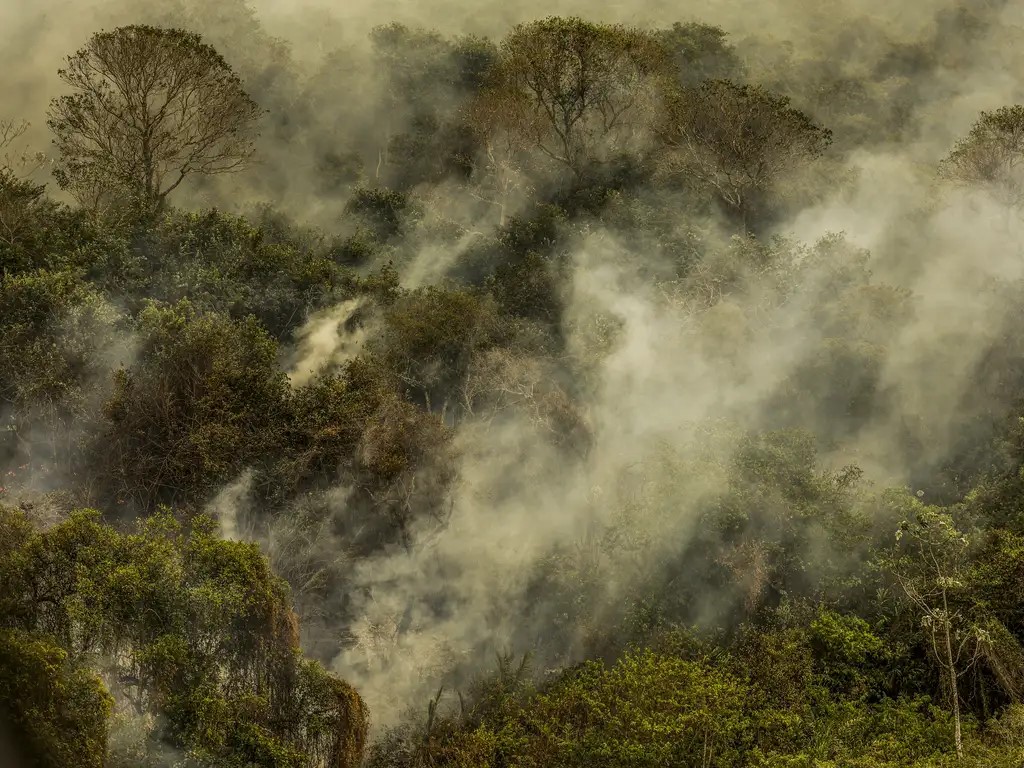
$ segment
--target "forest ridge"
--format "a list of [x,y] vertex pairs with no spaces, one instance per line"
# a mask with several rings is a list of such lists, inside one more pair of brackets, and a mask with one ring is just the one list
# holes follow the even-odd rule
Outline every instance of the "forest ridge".
[[[0,114],[0,763],[45,768],[356,768],[832,768],[1019,767],[1024,761],[1024,90],[1024,18],[1009,0],[918,0],[897,16],[867,0],[831,10],[780,0],[770,22],[759,4],[647,23],[657,4],[638,6],[636,25],[570,15],[534,16],[472,35],[403,22],[370,23],[303,6],[291,14],[230,3],[106,1],[95,8],[95,33],[31,12],[10,14],[15,24],[0,84],[23,114]],[[34,94],[56,72],[46,105]]]

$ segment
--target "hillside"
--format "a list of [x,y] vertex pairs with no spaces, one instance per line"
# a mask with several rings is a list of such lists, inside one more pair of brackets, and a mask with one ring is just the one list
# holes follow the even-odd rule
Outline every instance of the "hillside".
[[1020,766],[1024,759],[1024,40],[1024,14],[1009,0],[817,3],[795,0],[608,7],[520,0],[474,14],[445,0],[377,9],[366,3],[106,0],[0,14],[0,652],[0,762],[18,766],[371,768],[894,768]]

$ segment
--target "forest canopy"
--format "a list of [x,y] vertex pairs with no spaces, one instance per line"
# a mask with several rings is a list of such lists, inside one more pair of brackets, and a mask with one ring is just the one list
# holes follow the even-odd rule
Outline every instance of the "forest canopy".
[[655,768],[1018,767],[1024,759],[1024,250],[1024,59],[1019,15],[1008,1],[915,0],[901,15],[869,0],[824,10],[799,0],[684,5],[669,19],[651,3],[591,15],[524,2],[443,25],[433,2],[390,19],[356,1],[349,16],[298,4],[284,16],[268,4],[105,0],[87,13],[72,2],[65,19],[17,12],[3,45],[29,55],[2,58],[0,130],[0,762],[43,768],[356,768]]

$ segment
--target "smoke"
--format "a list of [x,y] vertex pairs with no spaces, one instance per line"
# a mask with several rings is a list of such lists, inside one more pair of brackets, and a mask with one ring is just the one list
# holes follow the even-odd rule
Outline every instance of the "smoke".
[[221,489],[207,507],[206,512],[219,523],[219,531],[221,538],[231,541],[252,541],[252,527],[240,519],[241,513],[249,504],[254,476],[252,470],[246,470],[233,482]]
[[[1024,56],[1012,41],[1022,22],[1014,3],[985,2],[972,18],[983,19],[965,50],[963,39],[952,40],[957,0],[917,0],[896,6],[879,0],[844,2],[842,12],[799,0],[752,6],[749,0],[675,2],[609,3],[597,9],[581,0],[563,0],[557,4],[521,0],[489,7],[486,12],[461,13],[460,0],[403,3],[327,2],[326,0],[233,0],[214,7],[196,0],[176,0],[174,3],[148,3],[146,0],[78,0],[64,5],[51,0],[24,6],[10,3],[0,10],[5,45],[0,49],[0,91],[5,101],[0,120],[27,120],[32,125],[27,140],[32,149],[47,151],[50,143],[45,123],[48,100],[64,91],[56,73],[66,56],[85,44],[91,32],[133,22],[183,26],[201,32],[227,59],[268,113],[256,163],[246,174],[186,184],[174,201],[181,205],[216,205],[235,209],[264,202],[327,230],[337,229],[352,183],[376,179],[379,158],[388,140],[409,129],[412,115],[397,111],[385,71],[372,59],[368,35],[373,26],[397,21],[415,27],[435,28],[437,19],[449,19],[441,31],[446,37],[473,33],[498,39],[515,24],[555,13],[651,27],[698,19],[724,28],[748,67],[751,79],[782,86],[811,112],[829,111],[825,99],[816,99],[823,73],[836,79],[867,77],[870,105],[848,126],[831,125],[828,113],[819,116],[833,127],[868,130],[883,116],[875,113],[912,111],[916,130],[930,132],[939,145],[962,133],[978,110],[1001,103],[1001,96],[1021,90],[1011,72],[1019,71]],[[438,112],[457,103],[457,97],[442,90],[428,94]],[[935,49],[939,66],[915,62],[918,49]],[[328,195],[323,186],[338,172],[343,177]],[[344,171],[333,166],[343,158]]]
[[[351,644],[333,653],[332,668],[360,690],[378,728],[396,723],[409,705],[418,706],[444,681],[463,682],[494,648],[546,648],[545,664],[566,664],[578,658],[595,627],[622,620],[627,595],[688,548],[706,503],[724,492],[742,431],[797,423],[822,437],[821,470],[856,462],[878,485],[910,483],[951,459],[966,428],[982,415],[995,419],[1009,404],[975,388],[984,360],[1010,329],[1021,297],[1021,219],[984,195],[950,191],[935,184],[934,165],[983,110],[1022,100],[1018,47],[1012,42],[1024,13],[1015,3],[986,3],[975,35],[951,39],[953,0],[860,0],[837,8],[802,1],[665,3],[506,2],[469,15],[457,0],[392,3],[261,0],[245,24],[200,14],[197,3],[174,9],[207,34],[280,111],[288,88],[305,96],[300,125],[274,124],[261,151],[262,166],[223,185],[184,191],[184,200],[242,205],[265,199],[315,225],[338,228],[347,193],[321,193],[314,157],[325,148],[356,152],[371,175],[387,86],[369,64],[365,35],[374,24],[396,21],[433,26],[435,19],[455,19],[443,32],[501,35],[513,24],[554,13],[651,26],[693,17],[726,27],[755,78],[792,90],[796,104],[815,113],[816,67],[869,82],[863,109],[844,113],[846,136],[870,136],[870,147],[845,144],[829,166],[844,183],[776,226],[780,241],[763,246],[721,237],[718,222],[694,221],[671,198],[652,192],[652,205],[704,232],[702,269],[682,279],[650,279],[673,273],[674,257],[655,241],[628,242],[598,221],[572,239],[561,332],[574,392],[592,433],[585,456],[567,455],[523,395],[497,414],[464,419],[455,434],[460,470],[446,526],[420,519],[410,531],[410,544],[344,563],[348,594],[325,598],[349,602]],[[60,91],[52,72],[95,26],[159,17],[153,6],[112,2],[0,8],[0,25],[13,43],[0,52],[0,85],[11,117],[32,120],[38,142],[45,98]],[[356,298],[312,316],[295,338],[288,373],[295,387],[359,354],[379,326],[361,320],[369,306]],[[442,244],[422,238],[403,267],[403,285],[417,286],[439,281],[480,235],[493,234],[497,221],[439,183],[410,193],[459,222],[469,233]],[[314,537],[279,528],[271,553],[282,569],[297,568],[291,582],[312,583],[329,546],[343,554],[344,537],[320,528]],[[870,365],[878,384],[867,396],[869,415],[848,427],[830,403],[831,388],[849,385]],[[227,538],[241,538],[251,474],[223,490],[212,505]],[[730,595],[708,594],[691,618],[711,625],[731,610]],[[291,43],[274,43],[275,63],[264,68],[254,46],[272,35]],[[843,354],[852,358],[850,379],[821,378]],[[539,357],[511,360],[511,369],[548,371],[553,362]],[[352,503],[349,489],[337,488],[325,503],[342,512]],[[910,52],[938,45],[938,63],[916,65]],[[879,68],[896,47],[904,57]],[[587,594],[583,602],[566,601],[565,594]],[[785,394],[804,385],[800,399]]]
[[358,315],[368,302],[361,297],[352,299],[313,315],[296,334],[294,355],[295,361],[289,373],[289,378],[294,386],[302,386],[323,369],[339,368],[346,362],[358,356],[367,338],[371,336],[372,325],[359,321]]
[[[334,670],[352,680],[368,701],[378,725],[394,724],[411,702],[424,702],[451,668],[473,669],[491,648],[560,648],[561,654],[544,658],[551,665],[578,659],[582,639],[571,632],[556,641],[559,623],[590,629],[594,624],[622,622],[624,596],[687,548],[703,506],[729,486],[729,461],[737,445],[734,431],[716,432],[715,423],[755,428],[773,423],[777,394],[823,350],[826,331],[819,326],[822,305],[832,302],[836,273],[850,268],[855,249],[825,242],[816,249],[782,249],[767,268],[746,273],[731,296],[702,311],[671,300],[633,266],[663,257],[655,251],[627,252],[610,234],[598,233],[576,243],[566,327],[569,347],[584,355],[595,318],[610,318],[618,333],[610,352],[600,359],[585,405],[594,445],[584,460],[572,462],[552,446],[546,434],[522,411],[496,422],[462,424],[458,439],[462,481],[456,491],[450,521],[442,532],[424,525],[422,541],[410,551],[386,552],[359,563],[352,577],[365,601],[359,605],[358,643],[335,659]],[[920,193],[909,173],[887,184],[888,213],[880,210],[879,189],[842,213],[881,250],[847,286],[846,321],[855,326],[860,313],[875,321],[873,300],[891,288],[871,273],[901,275],[913,307],[883,321],[889,340],[883,347],[871,327],[847,329],[855,340],[879,344],[879,391],[873,416],[822,456],[824,469],[856,462],[880,485],[909,483],[923,466],[936,469],[948,457],[970,416],[1001,404],[973,395],[981,360],[1003,335],[1020,294],[1019,224],[1004,232],[992,228],[990,216],[1005,220],[991,201],[977,197],[950,196],[913,227],[912,249],[885,250],[902,226],[900,200]],[[577,614],[559,617],[559,595],[535,592],[535,578],[553,557],[575,552],[563,566],[580,581],[598,582],[590,602],[573,606]],[[692,617],[712,627],[733,609],[727,596],[715,593]],[[802,393],[809,426],[825,433],[839,414],[812,412],[821,390]],[[830,223],[832,204],[801,214],[794,226],[807,231]],[[637,549],[608,545],[608,533],[625,522]],[[624,479],[638,473],[643,492],[630,498]],[[845,553],[823,550],[814,559],[840,561]],[[796,273],[800,290],[788,296],[783,286]],[[923,447],[918,455],[908,455],[908,443]]]
[[[359,607],[358,644],[335,659],[334,670],[352,680],[369,702],[377,725],[393,724],[409,704],[424,701],[453,660],[471,666],[490,648],[527,649],[555,645],[557,596],[532,592],[532,578],[552,555],[570,550],[591,560],[570,565],[601,584],[595,601],[562,618],[583,628],[599,619],[622,620],[620,599],[633,582],[652,577],[667,555],[685,550],[703,502],[726,488],[728,472],[696,461],[708,447],[693,436],[713,418],[737,424],[757,424],[768,396],[810,353],[809,317],[798,308],[780,322],[784,339],[764,348],[759,333],[734,363],[736,370],[702,350],[702,338],[685,333],[685,319],[640,292],[624,296],[621,289],[629,276],[612,276],[592,266],[577,273],[577,295],[589,311],[599,306],[621,319],[623,329],[615,350],[602,365],[599,388],[588,408],[596,437],[587,461],[570,466],[524,418],[487,427],[465,426],[460,435],[462,480],[448,525],[440,535],[430,528],[431,541],[361,562],[354,573],[355,594],[369,595]],[[983,316],[996,324],[1004,309],[981,301],[946,316],[946,321],[925,336],[928,322],[950,307],[938,301],[925,303],[925,313],[901,329],[883,366],[883,383],[897,392],[893,421],[882,418],[864,427],[842,450],[886,483],[906,482],[905,457],[893,448],[904,419],[916,417],[926,426],[931,461],[942,457],[958,424],[958,407],[970,388],[974,366],[992,331],[976,322],[961,326],[962,319]],[[617,516],[625,514],[630,534],[640,540],[639,564],[601,545]],[[623,505],[618,480],[636,466],[654,488],[638,507]],[[670,481],[660,475],[656,452],[669,451],[668,467],[698,467],[693,478]],[[725,595],[712,595],[698,619],[712,625],[730,610]],[[553,663],[569,663],[580,650],[570,634]],[[713,446],[720,467],[728,464],[733,442]],[[938,278],[925,287],[950,294],[955,285]],[[946,269],[944,280],[955,280],[960,270]]]
[[[387,552],[360,563],[354,572],[355,594],[365,596],[356,647],[341,652],[333,666],[364,692],[377,725],[394,724],[408,704],[425,701],[451,666],[479,664],[483,649],[548,646],[561,617],[578,626],[622,618],[621,597],[669,555],[685,551],[703,503],[723,491],[736,441],[730,434],[711,443],[699,437],[715,421],[752,428],[774,424],[778,394],[820,356],[827,340],[821,324],[822,306],[841,303],[850,341],[871,349],[880,373],[875,413],[853,433],[832,444],[822,458],[824,469],[856,461],[878,485],[907,483],[948,459],[970,417],[1006,406],[975,391],[981,364],[1006,332],[1021,294],[1020,221],[989,198],[936,188],[934,164],[982,110],[1020,99],[1020,85],[981,62],[952,71],[922,72],[915,86],[917,100],[902,138],[844,158],[854,181],[776,228],[798,243],[773,254],[764,268],[747,268],[730,294],[705,310],[669,300],[649,279],[650,264],[668,260],[656,247],[634,252],[601,230],[575,244],[570,297],[562,331],[578,354],[588,347],[595,321],[611,319],[616,332],[610,352],[598,360],[584,406],[595,440],[587,458],[572,464],[524,415],[460,427],[461,478],[449,524],[409,551]],[[570,569],[580,580],[596,577],[598,597],[573,616],[559,617],[558,595],[534,592],[534,578],[554,556],[573,551]],[[641,564],[598,543],[624,514],[640,545]],[[920,3],[901,15],[894,34],[933,35],[937,5]],[[638,507],[623,502],[620,479],[635,471],[643,475],[648,495]],[[712,624],[730,607],[723,595],[710,595],[695,619]],[[846,232],[846,246],[800,247],[836,232]],[[579,656],[571,633],[561,640],[562,664]],[[808,413],[806,425],[828,433],[818,414]],[[676,478],[673,467],[700,469],[694,477]],[[804,395],[808,411],[824,393],[812,391]],[[783,286],[798,276],[799,292],[790,296]],[[898,303],[905,295],[905,307],[879,306],[880,297]],[[837,275],[846,272],[847,282],[835,296]],[[997,42],[981,37],[977,51]]]

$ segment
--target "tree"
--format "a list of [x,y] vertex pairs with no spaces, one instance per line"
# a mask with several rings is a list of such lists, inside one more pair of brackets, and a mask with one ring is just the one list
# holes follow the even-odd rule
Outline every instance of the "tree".
[[376,112],[374,137],[381,139],[374,177],[380,182],[401,189],[409,189],[424,183],[437,182],[449,175],[468,177],[472,171],[476,148],[475,136],[462,120],[462,109],[482,87],[496,54],[496,48],[488,39],[465,37],[448,40],[435,32],[394,23],[375,28],[370,35],[374,53],[372,63],[379,78],[381,99]]
[[148,306],[138,318],[138,356],[131,366],[115,371],[112,393],[103,408],[103,424],[93,450],[102,489],[118,502],[132,504],[137,509],[150,511],[159,503],[195,504],[207,501],[212,491],[261,457],[277,441],[288,392],[287,378],[277,365],[278,346],[252,316],[236,322],[220,314],[200,312],[187,299],[169,307]]
[[[116,715],[138,728],[138,743],[111,744],[113,764],[138,765],[167,747],[189,751],[192,765],[242,766],[332,766],[352,768],[360,763],[367,725],[365,706],[352,688],[300,654],[298,624],[285,587],[255,544],[218,539],[213,519],[197,515],[185,528],[166,509],[139,523],[136,533],[121,533],[101,522],[97,511],[78,511],[48,531],[33,530],[22,512],[0,507],[0,581],[5,588],[0,632],[0,715],[8,710],[18,725],[29,726],[28,738],[57,758],[39,765],[110,765],[103,755],[112,703]],[[117,684],[116,702],[111,702],[96,673]]]
[[940,176],[952,182],[986,189],[1002,204],[1013,207],[1024,205],[1024,104],[1004,107],[991,112],[983,112],[966,137],[957,142],[951,153],[939,166]]
[[374,177],[380,180],[386,168],[391,164],[396,122],[406,118],[410,123],[434,116],[438,101],[450,96],[450,86],[454,78],[451,57],[451,44],[435,31],[409,28],[398,23],[375,27],[370,36],[375,59],[382,82],[383,98],[380,135],[382,142]]
[[[551,763],[570,766],[633,766],[640,768],[669,765],[688,765],[706,768],[735,764],[737,742],[744,728],[742,702],[746,692],[741,681],[700,662],[690,662],[646,651],[627,654],[611,670],[591,661],[563,677],[552,690],[538,697],[530,716],[540,736],[535,747],[539,757],[551,757]],[[541,726],[547,718],[552,722],[546,727]]]
[[102,397],[110,365],[122,340],[118,331],[121,315],[88,283],[82,281],[77,273],[38,271],[0,278],[0,401],[6,410],[3,431],[13,442],[10,456],[28,469],[31,478],[39,470],[71,469],[77,441],[84,435]]
[[469,35],[453,39],[450,56],[453,69],[455,92],[464,96],[475,95],[484,87],[491,69],[494,65],[498,54],[497,47],[490,39]]
[[781,176],[820,157],[831,142],[831,131],[814,124],[808,116],[789,106],[789,98],[769,92],[759,86],[739,85],[727,80],[712,80],[693,88],[682,90],[670,97],[660,135],[670,150],[665,167],[670,175],[680,174],[711,192],[747,229],[751,215],[757,211],[760,198],[772,190]]
[[3,275],[23,269],[30,264],[38,241],[45,240],[40,234],[48,230],[43,224],[56,207],[44,197],[44,187],[33,183],[27,179],[19,178],[9,169],[0,167],[0,260]]
[[41,167],[46,161],[46,157],[41,153],[33,153],[24,148],[19,151],[15,146],[29,130],[30,124],[24,121],[18,122],[6,120],[0,120],[0,164],[0,175],[8,174],[16,179],[25,180]]
[[[538,152],[579,176],[590,164],[640,150],[646,144],[647,130],[658,101],[667,66],[664,51],[651,33],[616,25],[593,24],[580,19],[553,17],[516,27],[502,43],[492,78],[480,98],[498,103],[506,114],[500,129],[524,137]],[[493,115],[493,110],[478,108],[480,115]]]
[[181,30],[135,25],[95,34],[84,48],[68,58],[66,68],[59,71],[60,77],[74,92],[51,101],[49,122],[60,157],[55,175],[61,187],[72,191],[83,201],[90,196],[96,204],[118,194],[129,197],[145,213],[158,212],[168,197],[190,174],[224,174],[244,168],[253,153],[254,127],[262,111],[243,89],[240,81],[225,60],[196,34]]
[[0,150],[4,151],[0,166],[4,170],[10,170],[14,164],[9,151],[13,144],[23,136],[29,128],[28,123],[24,122],[17,122],[5,120],[0,120]]
[[658,32],[658,38],[667,51],[679,82],[687,86],[695,86],[706,80],[734,77],[743,72],[743,65],[733,46],[726,41],[727,33],[718,27],[696,22],[681,23],[676,22],[671,27]]
[[32,182],[29,178],[47,161],[43,155],[17,149],[16,145],[29,129],[29,123],[0,120],[0,264],[3,272],[23,266],[28,244],[37,237],[43,220],[52,212],[53,205],[43,198],[44,187]]
[[499,656],[498,678],[479,682],[467,708],[463,707],[463,722],[439,715],[436,700],[430,704],[425,731],[416,733],[407,748],[413,759],[407,762],[398,754],[402,744],[381,742],[371,754],[370,765],[379,768],[401,765],[475,766],[482,765],[561,766],[565,768],[655,768],[663,766],[692,766],[696,768],[721,768],[740,764],[743,746],[752,724],[743,704],[750,691],[744,680],[707,660],[690,661],[648,650],[629,651],[611,667],[600,661],[588,661],[562,673],[537,693],[524,675],[526,661],[514,667]]
[[248,218],[213,210],[202,212],[170,212],[148,231],[142,269],[128,292],[130,310],[139,311],[147,298],[170,303],[186,298],[198,309],[223,313],[239,321],[253,314],[274,337],[283,339],[305,320],[305,314],[345,297],[358,285],[353,275],[336,263],[319,234],[298,229],[269,210]]
[[505,347],[495,347],[474,355],[460,390],[461,405],[468,415],[489,423],[502,414],[512,411],[522,414],[538,427],[550,433],[556,438],[576,438],[582,440],[586,434],[586,426],[581,412],[564,389],[559,386],[552,361]]
[[287,427],[280,439],[287,441],[284,455],[273,464],[264,482],[270,502],[279,504],[289,499],[315,498],[317,493],[338,485],[353,490],[346,514],[371,511],[370,525],[356,539],[378,545],[380,539],[399,537],[407,542],[413,517],[423,513],[440,515],[454,471],[451,443],[452,434],[438,417],[411,404],[398,390],[402,383],[382,362],[367,355],[350,361],[337,376],[322,373],[294,391],[290,400]]
[[494,89],[485,93],[486,97],[477,99],[470,105],[467,116],[470,127],[480,144],[477,172],[476,186],[472,193],[474,197],[497,208],[498,212],[497,225],[504,228],[507,218],[507,211],[515,193],[528,187],[521,157],[531,144],[523,133],[506,129],[507,116],[519,105],[515,97],[504,91]]
[[107,718],[113,705],[112,698],[97,675],[70,659],[68,653],[43,634],[14,629],[0,628],[0,724],[10,723],[16,731],[22,755],[32,760],[28,765],[40,768],[59,768],[70,765],[99,768],[105,765],[108,730]]
[[967,586],[969,538],[957,529],[949,515],[936,508],[926,506],[914,499],[908,498],[903,503],[914,513],[913,520],[903,520],[896,534],[897,541],[907,539],[907,553],[891,562],[892,572],[909,601],[919,613],[927,642],[948,687],[954,722],[954,744],[958,758],[964,757],[958,680],[971,669],[980,657],[984,633],[960,604],[960,598]]

